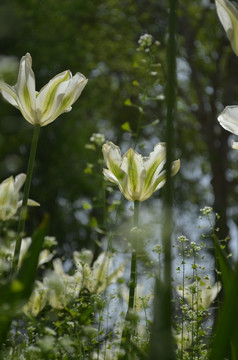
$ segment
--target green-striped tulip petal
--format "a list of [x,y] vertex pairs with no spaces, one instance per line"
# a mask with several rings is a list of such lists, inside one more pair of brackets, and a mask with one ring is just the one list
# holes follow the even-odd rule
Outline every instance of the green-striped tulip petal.
[[230,41],[233,50],[238,57],[238,11],[229,0],[215,0],[218,16],[226,32],[227,36]]

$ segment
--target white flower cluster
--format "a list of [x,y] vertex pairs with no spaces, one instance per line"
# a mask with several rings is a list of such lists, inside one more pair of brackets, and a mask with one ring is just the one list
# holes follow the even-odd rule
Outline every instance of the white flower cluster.
[[90,136],[90,141],[94,143],[99,146],[100,146],[105,142],[105,138],[104,134],[98,133],[93,133],[91,137]]
[[138,41],[138,44],[142,47],[147,48],[145,47],[150,47],[152,45],[153,39],[152,35],[145,33],[147,34],[145,34],[141,36],[140,37]]

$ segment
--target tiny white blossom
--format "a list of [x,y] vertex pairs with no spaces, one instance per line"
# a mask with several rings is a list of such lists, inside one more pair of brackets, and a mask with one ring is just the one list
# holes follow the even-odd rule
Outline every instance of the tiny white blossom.
[[138,44],[143,47],[150,47],[152,45],[153,39],[152,35],[145,33],[147,34],[145,34],[141,36],[140,37],[138,41]]
[[98,133],[93,133],[91,137],[90,136],[90,141],[94,143],[99,146],[100,146],[105,142],[105,138],[104,134]]

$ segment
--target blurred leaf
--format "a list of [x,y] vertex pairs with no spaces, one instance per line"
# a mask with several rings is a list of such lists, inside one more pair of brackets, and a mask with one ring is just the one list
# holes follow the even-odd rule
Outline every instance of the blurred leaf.
[[132,132],[130,131],[132,131],[129,123],[130,122],[126,122],[122,124],[121,127],[124,131]]
[[132,106],[132,103],[130,99],[128,98],[124,101],[124,105],[128,106]]
[[22,306],[26,303],[30,296],[32,291],[36,274],[38,262],[39,254],[42,248],[43,241],[45,236],[48,223],[48,215],[43,221],[39,227],[34,233],[32,237],[32,242],[29,248],[28,252],[25,257],[22,265],[18,272],[11,280],[4,284],[0,287],[0,291],[1,295],[0,300],[0,347],[4,341],[11,324],[13,317],[21,310]]
[[[215,328],[215,337],[214,342],[212,348],[211,360],[223,360],[227,354],[230,346],[233,354],[237,353],[238,351],[237,334],[238,336],[238,289],[237,285],[238,281],[238,262],[233,271],[226,257],[225,253],[221,248],[219,243],[216,237],[214,239],[216,254],[221,272],[222,280],[224,287],[224,300],[223,305],[218,316],[218,320],[217,324]],[[237,358],[232,356],[232,360]]]
[[[229,350],[230,345],[233,353],[237,353],[238,349],[237,337],[238,335],[238,322],[237,324],[238,316],[238,289],[237,285],[238,281],[238,262],[237,264],[232,277],[229,282],[230,284],[228,293],[226,290],[224,303],[219,315],[217,324],[215,328],[215,337],[212,348],[211,360],[224,360]],[[236,358],[231,357],[235,360]]]
[[139,82],[136,80],[135,80],[131,83],[135,86],[140,86]]
[[91,210],[92,209],[92,205],[89,203],[85,201],[83,203],[83,209],[86,210]]

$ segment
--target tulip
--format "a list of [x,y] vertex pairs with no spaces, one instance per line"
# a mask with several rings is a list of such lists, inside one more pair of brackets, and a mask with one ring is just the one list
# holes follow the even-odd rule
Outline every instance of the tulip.
[[87,82],[85,76],[80,73],[76,73],[73,77],[69,70],[63,72],[57,75],[52,79],[38,92],[35,89],[35,77],[32,68],[32,60],[30,54],[28,53],[21,58],[17,82],[15,86],[11,86],[0,80],[0,90],[4,99],[21,111],[24,118],[33,125],[39,124],[40,126],[44,126],[52,122],[60,115],[71,110],[71,105],[77,100],[84,88]]
[[216,298],[221,289],[221,282],[216,282],[213,286],[210,279],[201,279],[200,281],[196,281],[192,284],[186,286],[185,285],[184,290],[180,287],[182,286],[177,287],[177,291],[180,296],[185,298],[190,306],[195,310],[197,309],[197,304],[200,309],[205,309],[209,308],[212,303]]
[[226,0],[215,0],[218,16],[226,32],[227,36],[230,41],[233,50],[238,57],[238,10],[234,7],[230,1]]
[[229,131],[234,134],[238,135],[238,106],[227,106],[218,117],[218,120],[221,126],[225,129]]
[[113,255],[106,252],[102,252],[98,257],[92,264],[93,256],[92,252],[87,250],[82,250],[80,253],[76,251],[74,253],[74,261],[77,268],[78,272],[82,274],[83,276],[84,287],[91,293],[101,293],[106,290],[109,285],[116,282],[117,279],[123,275],[124,269],[124,263],[122,263],[117,267],[111,270],[113,263]]
[[[5,221],[9,219],[14,216],[18,208],[22,205],[22,201],[19,201],[19,192],[24,183],[26,178],[26,174],[20,174],[14,179],[12,176],[4,180],[0,185],[0,220]],[[28,199],[28,200],[27,204],[31,206],[37,206],[40,205],[36,202],[32,200]]]
[[[166,161],[166,147],[165,143],[159,143],[155,146],[154,151],[150,153],[149,157],[143,157],[131,148],[122,156],[119,147],[110,142],[106,142],[102,149],[105,162],[108,169],[103,169],[103,173],[106,179],[118,185],[119,189],[126,198],[131,201],[139,201],[141,202],[147,199],[156,191],[163,187],[166,181],[166,173],[163,167]],[[177,160],[172,163],[171,176],[175,175],[178,171],[180,167],[180,160]]]
[[[218,120],[221,126],[225,129],[236,135],[238,135],[238,106],[227,106],[223,111],[218,117]],[[237,149],[238,149],[238,142],[232,141],[232,148]]]

